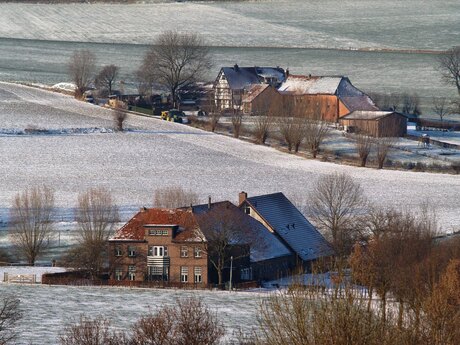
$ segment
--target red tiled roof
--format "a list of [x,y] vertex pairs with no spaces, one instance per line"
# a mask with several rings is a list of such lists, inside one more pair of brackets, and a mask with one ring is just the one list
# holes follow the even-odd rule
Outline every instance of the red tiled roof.
[[150,209],[141,210],[121,228],[120,228],[110,240],[145,240],[145,230],[144,225],[178,225],[182,230],[176,237],[177,240],[186,240],[190,238],[196,237],[194,229],[198,227],[193,215],[188,209],[169,209],[154,208]]

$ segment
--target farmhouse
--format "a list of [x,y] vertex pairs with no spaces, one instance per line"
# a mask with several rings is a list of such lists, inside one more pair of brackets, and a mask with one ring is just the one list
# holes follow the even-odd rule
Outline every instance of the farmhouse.
[[130,281],[134,282],[155,281],[190,284],[194,284],[205,287],[208,283],[208,261],[205,252],[205,239],[199,232],[198,225],[192,213],[187,210],[177,210],[153,208],[154,209],[141,209],[132,219],[116,232],[115,236],[109,240],[110,265],[113,269],[109,281],[114,282]]
[[239,195],[239,207],[246,213],[263,224],[267,230],[276,236],[295,255],[297,263],[308,268],[312,262],[321,258],[326,258],[335,254],[330,245],[318,231],[286,197],[283,193],[277,193],[247,198],[247,193],[241,192]]
[[348,132],[365,133],[374,137],[400,137],[407,134],[407,117],[399,113],[392,111],[389,112],[385,111],[355,111],[339,119],[340,122]]
[[[220,273],[222,282],[230,281],[230,261],[232,268],[232,282],[278,278],[291,272],[295,265],[294,255],[278,238],[269,232],[261,223],[247,215],[232,203],[225,201],[177,209],[142,209],[109,240],[111,273],[109,281],[113,284],[140,284],[144,282],[160,282],[164,285],[174,285],[204,287],[218,282]],[[216,247],[223,241],[228,241],[224,249]],[[254,270],[252,263],[261,263]],[[217,264],[221,264],[222,271],[217,270]]]
[[240,67],[236,64],[232,67],[222,67],[214,83],[214,95],[215,105],[218,110],[233,109],[240,109],[242,105],[243,95],[254,85],[266,84],[276,88],[279,87],[286,77],[286,73],[284,69],[277,67]]
[[278,89],[282,96],[283,107],[286,109],[290,108],[297,109],[297,113],[302,112],[296,116],[304,114],[309,118],[331,122],[338,122],[339,118],[357,110],[366,111],[374,111],[378,109],[370,97],[352,85],[350,81],[347,77],[339,76],[317,76],[289,75]]

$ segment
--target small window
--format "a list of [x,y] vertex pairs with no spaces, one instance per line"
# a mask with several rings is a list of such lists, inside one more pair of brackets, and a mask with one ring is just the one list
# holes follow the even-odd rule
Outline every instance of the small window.
[[120,281],[122,280],[123,276],[123,272],[122,268],[119,267],[115,269],[115,280]]
[[132,281],[136,280],[135,279],[135,277],[136,269],[134,265],[130,265],[129,267],[128,265],[128,279]]
[[136,248],[132,246],[129,246],[128,249],[128,256],[131,257],[135,257],[136,255]]
[[154,229],[150,229],[149,231],[149,235],[152,236],[168,236],[168,230]]
[[202,251],[200,247],[194,247],[194,257],[197,258],[201,258],[202,256]]
[[202,268],[200,267],[195,267],[194,270],[194,282],[197,283],[201,283],[202,281]]
[[188,282],[188,267],[181,267],[181,282],[185,283]]
[[250,207],[246,206],[244,210],[246,214],[250,215]]
[[181,250],[180,257],[188,257],[188,247],[186,246],[181,246]]
[[241,280],[252,280],[252,268],[245,268],[240,270],[240,276]]
[[115,248],[115,256],[119,257],[122,256],[122,252],[121,247],[116,246],[118,247]]

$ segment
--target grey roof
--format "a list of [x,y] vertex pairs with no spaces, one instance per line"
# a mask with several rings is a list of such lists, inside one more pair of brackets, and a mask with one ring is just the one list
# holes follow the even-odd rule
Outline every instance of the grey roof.
[[316,259],[321,257],[333,255],[333,251],[330,245],[318,231],[302,214],[282,193],[275,193],[266,195],[252,197],[245,199],[257,212],[291,248],[302,260],[307,261]]
[[224,73],[229,85],[231,89],[235,90],[242,89],[246,88],[253,84],[259,84],[263,81],[260,79],[269,77],[276,78],[279,82],[283,82],[285,78],[285,74],[284,70],[280,68],[266,67],[240,67],[236,65],[233,67],[223,67],[222,72]]
[[379,110],[377,106],[376,107],[370,97],[366,95],[361,95],[363,96],[341,96],[340,99],[344,104],[350,112],[357,111],[355,110],[368,111],[375,111]]
[[[292,255],[292,252],[272,233],[261,223],[255,219],[247,215],[236,206],[228,201],[211,203],[211,209],[218,207],[222,207],[231,208],[234,212],[238,212],[239,217],[235,217],[246,224],[252,233],[250,247],[250,260],[253,262],[257,262],[285,256]],[[199,205],[193,206],[193,213],[198,214],[204,214],[210,211],[208,204]]]
[[342,117],[341,118],[341,119],[352,120],[377,120],[392,114],[397,114],[403,116],[405,116],[404,115],[391,111],[354,111],[349,114]]

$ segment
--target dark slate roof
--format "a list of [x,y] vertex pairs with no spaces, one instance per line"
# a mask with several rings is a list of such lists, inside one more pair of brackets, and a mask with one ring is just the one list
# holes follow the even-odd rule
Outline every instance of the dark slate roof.
[[249,239],[250,243],[250,258],[252,262],[258,262],[270,259],[292,255],[292,252],[272,233],[261,223],[255,219],[241,211],[237,206],[228,201],[219,202],[211,203],[211,210],[207,204],[193,206],[193,211],[199,224],[205,219],[201,217],[205,217],[207,213],[224,208],[229,212],[227,215],[231,215],[233,220],[235,220],[252,232]]
[[280,82],[284,81],[285,77],[285,73],[283,69],[279,68],[267,67],[240,67],[236,65],[233,67],[223,67],[222,72],[224,73],[228,83],[231,89],[235,90],[242,89],[246,88],[253,84],[260,84],[263,77],[273,77],[277,78]]
[[316,259],[321,257],[333,255],[333,251],[330,245],[318,231],[302,214],[282,193],[276,193],[265,195],[252,197],[245,199],[257,212],[273,229],[291,248],[302,260],[307,261]]

